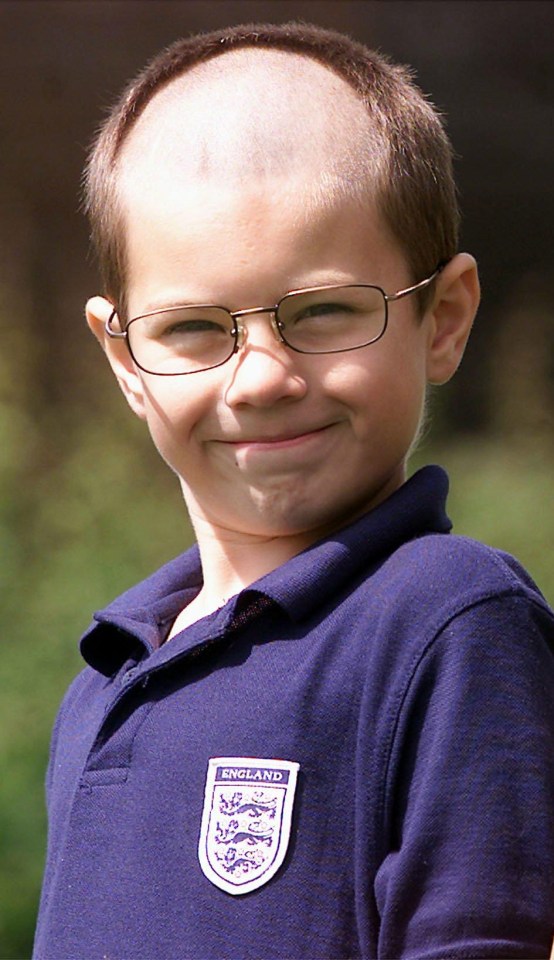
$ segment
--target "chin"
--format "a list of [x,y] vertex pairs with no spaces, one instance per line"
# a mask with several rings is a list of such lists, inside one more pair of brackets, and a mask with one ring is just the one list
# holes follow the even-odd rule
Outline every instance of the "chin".
[[264,497],[261,501],[255,502],[248,514],[247,522],[249,530],[254,536],[259,535],[270,537],[300,537],[312,542],[349,523],[368,510],[367,500],[339,504],[336,499],[330,498],[328,504],[321,503],[315,504],[313,498],[309,503],[306,499],[299,502],[296,498],[276,495],[270,498]]

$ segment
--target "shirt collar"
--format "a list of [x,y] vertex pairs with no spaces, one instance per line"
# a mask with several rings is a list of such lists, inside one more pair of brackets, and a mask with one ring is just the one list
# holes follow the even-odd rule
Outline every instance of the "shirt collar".
[[257,582],[256,587],[286,608],[292,619],[299,620],[310,613],[313,608],[322,605],[322,597],[332,598],[359,575],[378,565],[405,542],[428,533],[449,533],[453,526],[446,513],[446,500],[448,492],[448,476],[442,468],[435,466],[424,467],[377,507],[352,524],[343,528],[294,557],[289,562]]
[[[258,581],[229,603],[231,607],[243,610],[249,597],[262,595],[277,604],[293,620],[299,621],[321,605],[323,596],[329,602],[358,575],[377,565],[403,543],[427,533],[448,533],[452,525],[445,511],[448,488],[448,477],[440,467],[428,466],[418,472],[385,501],[360,519],[313,545]],[[94,622],[81,639],[81,653],[89,664],[105,675],[110,676],[131,657],[139,659],[159,647],[162,635],[180,611],[198,592],[203,582],[198,547],[195,546],[123,594],[108,606],[94,615]],[[222,622],[229,623],[229,611]]]

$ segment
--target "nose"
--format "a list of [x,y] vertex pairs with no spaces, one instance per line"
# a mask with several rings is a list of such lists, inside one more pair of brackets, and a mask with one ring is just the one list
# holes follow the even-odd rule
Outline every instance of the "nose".
[[229,370],[229,379],[225,395],[226,401],[230,407],[245,404],[257,407],[270,407],[282,401],[302,399],[307,390],[307,383],[301,371],[300,355],[297,355],[279,340],[273,313],[269,323],[268,318],[269,311],[264,311],[265,315],[250,316],[245,320],[236,320],[239,332],[237,358],[226,365]]

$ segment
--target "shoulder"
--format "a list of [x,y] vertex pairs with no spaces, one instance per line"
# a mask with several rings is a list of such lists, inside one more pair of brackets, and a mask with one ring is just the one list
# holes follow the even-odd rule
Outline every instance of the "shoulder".
[[67,723],[73,725],[76,717],[82,718],[83,712],[87,710],[92,699],[108,686],[109,680],[90,666],[86,666],[74,678],[66,690],[59,707],[53,729],[51,745],[53,751],[55,751],[60,734]]
[[[65,743],[68,734],[73,740],[77,740],[81,737],[86,726],[86,720],[94,699],[91,695],[91,691],[97,691],[106,686],[106,679],[90,667],[86,667],[72,681],[66,691],[57,712],[52,732],[50,744],[50,754],[46,781],[47,793],[50,798],[55,773],[60,764],[60,757],[64,758],[66,754]],[[103,704],[97,710],[103,709]]]
[[[385,775],[382,777],[383,834],[400,838],[374,885],[383,904],[383,936],[397,937],[399,897],[405,896],[412,931],[423,937],[428,928],[423,917],[436,916],[435,936],[447,942],[462,904],[477,936],[484,937],[483,902],[489,905],[485,927],[498,938],[507,932],[514,945],[520,940],[523,916],[531,937],[543,938],[551,893],[548,881],[554,852],[554,821],[551,798],[554,787],[554,615],[524,570],[509,556],[460,537],[424,538],[421,543],[406,544],[404,551],[405,592],[400,601],[412,613],[376,721],[381,723]],[[424,890],[414,914],[409,891]],[[483,946],[480,956],[494,956],[494,948]],[[399,955],[392,945],[386,955]],[[406,568],[418,571],[406,578]]]
[[438,744],[452,743],[456,752],[466,740],[474,746],[482,737],[497,736],[499,731],[517,741],[517,750],[524,750],[523,741],[531,741],[541,731],[546,750],[551,750],[553,736],[551,702],[554,685],[554,613],[534,582],[514,557],[470,539],[451,535],[429,535],[406,544],[387,560],[383,573],[397,579],[395,611],[385,616],[389,641],[386,657],[388,666],[390,743],[402,744],[414,737],[428,737],[429,757]]
[[395,579],[401,595],[409,602],[425,597],[436,606],[444,606],[461,609],[479,602],[501,596],[520,596],[549,610],[547,602],[529,574],[513,556],[469,538],[455,535],[431,534],[410,540],[392,554],[386,563],[385,577]]
[[527,671],[525,660],[533,649],[539,661],[551,665],[554,648],[554,613],[524,568],[511,556],[470,539],[451,535],[430,534],[410,541],[394,552],[362,587],[375,610],[375,597],[380,602],[375,621],[378,655],[388,684],[395,687],[395,703],[402,703],[407,689],[417,678],[422,679],[430,671],[452,669],[457,676],[476,671],[476,663],[487,661],[496,670],[501,663],[510,663],[510,669]]
[[463,537],[429,538],[424,542],[406,546],[406,557],[413,558],[412,577],[404,581],[405,588],[400,602],[405,613],[402,642],[397,645],[392,710],[394,737],[423,737],[424,727],[429,729],[429,756],[439,741],[444,749],[447,741],[460,750],[464,741],[483,749],[483,737],[505,737],[514,742],[514,757],[524,753],[528,744],[542,736],[545,753],[552,750],[553,731],[551,703],[554,686],[554,614],[532,579],[513,557]]

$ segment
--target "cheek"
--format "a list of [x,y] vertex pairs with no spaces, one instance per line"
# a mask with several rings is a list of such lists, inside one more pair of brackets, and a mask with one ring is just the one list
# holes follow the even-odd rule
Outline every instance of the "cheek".
[[145,409],[147,425],[153,441],[163,459],[174,469],[178,469],[180,457],[185,450],[190,451],[196,425],[201,421],[204,405],[201,398],[186,387],[184,383],[178,383],[174,380],[158,378],[155,384],[149,382],[144,384]]
[[372,437],[390,438],[401,435],[410,438],[417,431],[423,410],[426,391],[425,364],[421,350],[404,345],[404,349],[380,349],[375,345],[355,355],[345,354],[341,363],[322,373],[321,380],[325,393],[339,401],[348,411],[354,432],[361,439]]

